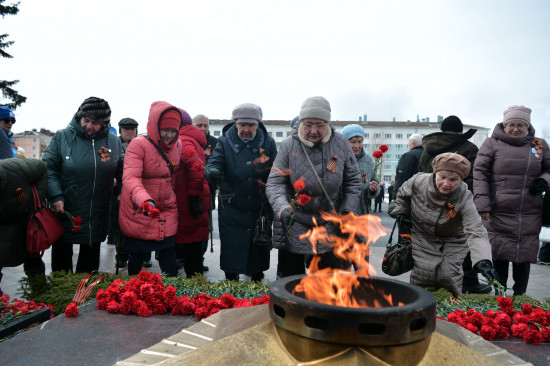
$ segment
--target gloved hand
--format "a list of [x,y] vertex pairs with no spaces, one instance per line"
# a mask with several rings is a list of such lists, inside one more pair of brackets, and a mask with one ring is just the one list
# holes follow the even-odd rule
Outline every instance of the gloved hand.
[[189,201],[189,207],[190,213],[194,218],[198,218],[200,215],[204,213],[201,206],[200,205],[200,196],[192,195],[188,195]]
[[291,223],[293,216],[292,212],[289,206],[281,212],[281,219],[283,223],[286,227],[288,227],[292,224]]
[[221,176],[220,172],[214,169],[210,169],[207,174],[207,179],[209,183],[210,187],[215,188],[219,185],[222,179]]
[[409,217],[404,215],[400,215],[398,218],[399,222],[398,223],[399,231],[399,235],[407,234],[411,234],[412,227],[412,223]]
[[533,183],[529,189],[529,192],[534,195],[535,195],[542,192],[547,190],[548,189],[548,185],[546,181],[545,180],[541,178],[537,178]]
[[494,269],[490,260],[486,259],[484,259],[475,264],[474,269],[476,272],[480,273],[490,282],[495,281],[500,282],[500,280],[498,274],[495,269]]

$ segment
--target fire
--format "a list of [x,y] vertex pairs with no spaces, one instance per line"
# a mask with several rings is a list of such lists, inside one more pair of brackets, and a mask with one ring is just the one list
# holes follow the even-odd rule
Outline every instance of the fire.
[[[382,236],[385,236],[388,229],[382,226],[380,217],[372,215],[357,216],[352,213],[341,215],[324,212],[321,217],[327,224],[320,227],[315,220],[313,229],[301,235],[300,239],[308,238],[315,250],[318,243],[332,248],[336,256],[346,262],[349,267],[347,273],[337,269],[329,268],[319,269],[319,257],[315,255],[310,264],[309,273],[294,289],[294,293],[303,293],[307,299],[326,304],[347,307],[378,307],[403,305],[402,303],[394,304],[391,294],[386,294],[383,289],[378,289],[362,279],[367,278],[371,269],[373,274],[377,274],[374,269],[365,258],[370,252],[370,245]],[[338,235],[330,234],[327,231],[326,225],[337,228]],[[352,265],[355,269],[355,274],[351,273]]]

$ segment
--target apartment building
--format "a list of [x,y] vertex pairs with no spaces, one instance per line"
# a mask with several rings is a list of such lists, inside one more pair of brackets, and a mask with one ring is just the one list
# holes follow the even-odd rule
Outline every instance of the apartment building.
[[25,152],[25,156],[28,158],[32,158],[41,159],[47,148],[52,138],[53,133],[48,130],[44,129],[37,131],[37,129],[33,129],[30,131],[26,131],[19,133],[14,134],[15,143],[19,147],[23,148]]

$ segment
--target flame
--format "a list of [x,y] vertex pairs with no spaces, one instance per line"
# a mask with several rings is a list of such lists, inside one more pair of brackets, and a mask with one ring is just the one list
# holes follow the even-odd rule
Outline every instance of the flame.
[[[374,269],[365,258],[370,252],[370,245],[379,238],[387,234],[388,229],[383,226],[379,217],[372,215],[357,216],[352,213],[341,215],[325,212],[320,216],[327,224],[319,226],[313,217],[314,227],[300,236],[300,240],[308,238],[315,254],[318,243],[331,247],[335,255],[348,263],[347,272],[338,269],[328,268],[319,269],[320,256],[314,256],[310,264],[308,276],[304,277],[292,293],[303,293],[306,299],[326,304],[347,307],[374,307],[397,306],[404,305],[400,302],[395,304],[390,294],[385,294],[384,289],[376,288],[369,282],[359,280],[369,276],[369,272],[376,274]],[[328,234],[327,225],[336,228],[337,234]],[[351,274],[352,266],[355,267],[355,274]],[[360,293],[365,296],[353,296]]]

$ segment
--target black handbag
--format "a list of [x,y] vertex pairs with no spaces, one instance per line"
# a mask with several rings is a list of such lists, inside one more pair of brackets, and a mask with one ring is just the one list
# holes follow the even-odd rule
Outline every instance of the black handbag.
[[[382,263],[382,271],[386,274],[392,276],[397,276],[412,270],[414,266],[414,261],[412,255],[412,242],[410,234],[410,220],[404,216],[399,216],[395,222],[387,246]],[[399,235],[398,242],[394,245],[392,245],[392,238],[396,225],[399,225]]]
[[255,224],[254,233],[252,241],[254,245],[270,250],[271,250],[273,246],[272,241],[272,234],[273,212],[269,203],[267,199],[263,199],[260,209],[260,215]]

